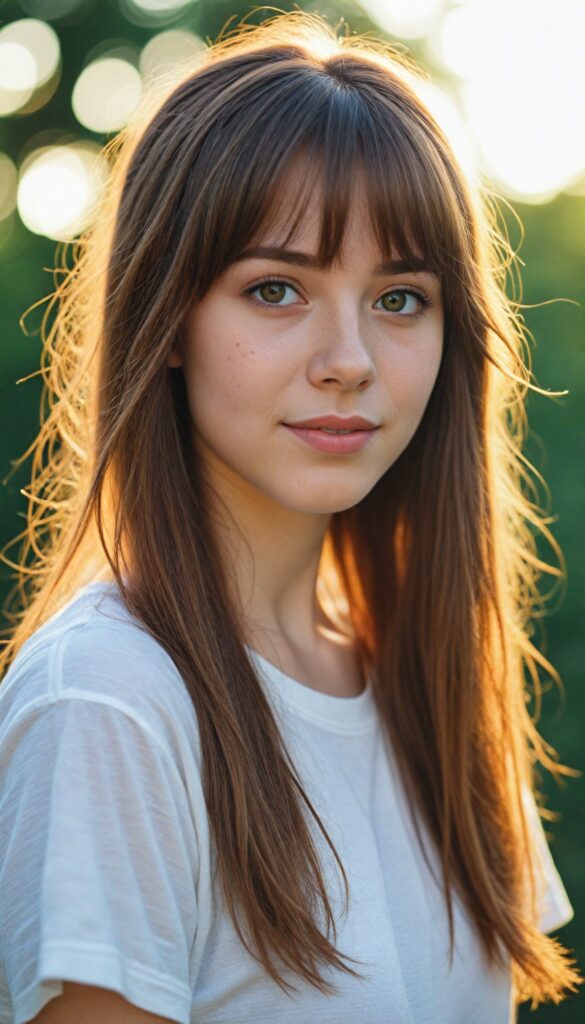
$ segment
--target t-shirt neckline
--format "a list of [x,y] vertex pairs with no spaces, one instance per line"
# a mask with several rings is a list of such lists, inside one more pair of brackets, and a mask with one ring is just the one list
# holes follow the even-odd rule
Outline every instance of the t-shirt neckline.
[[248,645],[245,645],[255,667],[259,670],[271,694],[301,716],[333,731],[347,733],[357,733],[367,731],[374,727],[377,721],[377,711],[372,691],[371,679],[367,679],[365,688],[359,695],[350,697],[338,697],[315,689],[290,676]]
[[[250,646],[244,645],[252,661],[254,668],[258,670],[270,696],[278,703],[284,704],[298,715],[330,731],[347,734],[367,732],[374,728],[378,720],[378,714],[372,691],[371,678],[367,679],[365,688],[359,695],[351,697],[337,697],[312,688],[289,675]],[[94,580],[84,586],[83,590],[98,589],[117,590],[116,580]]]

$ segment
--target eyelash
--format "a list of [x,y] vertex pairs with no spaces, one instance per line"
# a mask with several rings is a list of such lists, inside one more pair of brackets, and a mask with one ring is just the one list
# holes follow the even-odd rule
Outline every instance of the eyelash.
[[[423,292],[411,286],[400,286],[384,292],[380,299],[385,295],[397,292],[413,295],[421,301],[422,307],[417,313],[403,314],[399,312],[393,315],[403,319],[415,319],[419,317],[433,304],[431,299]],[[254,297],[253,293],[266,284],[271,283],[282,284],[292,288],[296,292],[298,293],[296,286],[286,279],[274,276],[268,276],[253,286],[245,290],[245,294],[251,297],[254,302],[264,308],[282,308],[275,304],[264,302]],[[391,311],[385,311],[391,314]]]

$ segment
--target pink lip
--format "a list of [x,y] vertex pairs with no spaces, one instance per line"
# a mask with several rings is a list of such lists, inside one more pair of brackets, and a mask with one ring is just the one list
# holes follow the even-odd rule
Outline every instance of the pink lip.
[[372,430],[378,425],[364,417],[358,415],[342,416],[335,414],[327,414],[325,415],[312,417],[286,425],[300,428],[320,428],[324,427],[336,430]]
[[[283,424],[290,432],[294,434],[302,441],[318,451],[331,454],[350,454],[361,450],[371,439],[375,432],[375,428],[353,430],[348,434],[329,434],[318,428],[312,428],[300,427]],[[331,429],[350,429],[339,427]]]

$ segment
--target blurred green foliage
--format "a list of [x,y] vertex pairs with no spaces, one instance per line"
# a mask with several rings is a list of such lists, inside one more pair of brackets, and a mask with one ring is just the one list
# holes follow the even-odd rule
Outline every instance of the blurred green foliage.
[[[585,574],[582,525],[585,506],[585,438],[583,428],[585,401],[585,365],[582,354],[585,335],[585,197],[562,195],[542,206],[512,204],[526,231],[521,252],[525,322],[534,337],[533,366],[537,384],[544,389],[570,392],[563,398],[550,398],[530,393],[527,403],[530,427],[526,453],[550,486],[551,509],[556,518],[552,531],[562,547],[568,564],[567,587],[553,597],[549,614],[537,634],[540,646],[561,673],[565,694],[550,684],[538,727],[558,751],[562,762],[582,771],[585,767],[583,736],[585,701],[582,685],[585,656]],[[1,250],[0,304],[2,332],[0,348],[0,407],[3,413],[0,440],[0,479],[6,479],[12,463],[35,438],[39,422],[40,379],[38,375],[16,386],[16,381],[38,370],[40,351],[38,331],[43,307],[26,317],[27,337],[17,323],[26,309],[51,291],[56,242],[29,233],[14,214],[12,234]],[[66,25],[53,24],[60,37],[64,59],[63,74],[57,93],[46,107],[26,117],[0,120],[0,148],[18,163],[31,135],[49,128],[72,131],[77,137],[101,140],[77,124],[70,105],[71,91],[89,50],[102,40],[126,40],[142,46],[157,30],[130,25],[112,1],[92,4],[82,20]],[[583,874],[585,844],[584,779],[573,779],[560,787],[544,778],[549,807],[561,814],[559,822],[547,827],[555,860],[575,910],[575,918],[559,933],[564,943],[575,951],[581,970],[585,972],[585,885]],[[202,1],[193,5],[172,27],[184,26],[212,40],[230,18],[232,27],[252,7],[232,0]],[[25,524],[26,500],[19,492],[29,481],[30,459],[0,489],[0,544],[4,546]],[[531,1014],[525,1004],[520,1011],[520,1022],[576,1024],[585,1020],[585,992],[556,1006],[545,1006]],[[384,35],[353,3],[324,3],[315,8],[335,26],[343,15],[353,31]],[[501,208],[515,249],[521,236],[517,219],[504,203]],[[17,3],[5,2],[0,10],[2,24],[27,15]],[[0,600],[4,601],[12,580],[7,567],[0,567]],[[542,587],[548,591],[555,580],[545,576]],[[281,10],[310,5],[279,3]],[[262,19],[261,12],[247,18],[251,23]],[[413,57],[421,59],[414,45],[410,47]],[[542,547],[545,560],[553,555]]]
[[[525,264],[523,271],[524,302],[530,305],[549,304],[523,311],[527,326],[534,337],[533,368],[538,386],[555,391],[568,390],[566,397],[550,398],[531,393],[526,401],[530,431],[525,453],[546,480],[549,490],[550,508],[556,519],[551,528],[567,559],[567,586],[551,597],[549,612],[537,634],[539,645],[561,674],[564,692],[551,685],[544,696],[539,728],[546,739],[558,750],[561,761],[582,772],[585,767],[583,736],[585,701],[582,686],[585,651],[582,626],[585,620],[585,567],[583,563],[583,523],[585,507],[585,439],[583,429],[585,402],[585,364],[583,358],[585,315],[583,307],[585,272],[585,198],[563,195],[543,206],[513,205],[523,223],[526,236],[520,254]],[[558,822],[545,826],[554,858],[574,908],[576,917],[558,933],[564,944],[575,951],[582,972],[585,964],[585,892],[583,865],[585,846],[584,779],[568,779],[559,789],[551,779],[542,779],[549,799],[547,806],[561,815]],[[546,1006],[531,1014],[526,1007],[521,1008],[520,1021],[577,1023],[585,1020],[585,994],[578,994],[558,1006]],[[543,576],[542,591],[550,590],[554,579]],[[552,553],[541,546],[543,557],[548,560]],[[550,301],[558,298],[571,299],[573,303]]]

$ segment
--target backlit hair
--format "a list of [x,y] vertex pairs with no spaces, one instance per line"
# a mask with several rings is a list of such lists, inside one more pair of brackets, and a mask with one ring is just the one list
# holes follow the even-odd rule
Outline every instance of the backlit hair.
[[[61,256],[60,281],[45,313],[43,374],[48,405],[38,437],[21,459],[33,455],[27,526],[17,564],[17,582],[6,605],[12,624],[0,664],[4,671],[26,639],[84,583],[99,576],[116,580],[129,610],[164,647],[181,673],[197,714],[201,737],[203,784],[224,903],[245,946],[286,991],[283,967],[324,991],[332,991],[318,969],[328,965],[358,975],[360,963],[337,952],[335,923],[311,829],[316,824],[334,847],[301,786],[245,647],[244,618],[231,595],[230,568],[220,557],[204,473],[195,451],[182,369],[167,366],[168,355],[180,342],[189,311],[224,270],[271,225],[283,202],[282,186],[293,165],[305,169],[285,245],[300,221],[309,193],[321,187],[322,215],[319,257],[328,268],[339,254],[355,183],[365,175],[371,219],[383,258],[421,256],[440,276],[445,314],[444,348],[439,373],[422,421],[404,452],[356,507],[332,514],[320,567],[318,591],[355,642],[394,750],[415,821],[423,820],[438,851],[453,944],[452,887],[460,893],[489,961],[511,964],[520,999],[559,1001],[582,981],[567,950],[537,927],[530,835],[522,794],[535,788],[537,763],[557,775],[572,773],[539,734],[525,702],[529,681],[539,695],[539,671],[556,672],[531,641],[531,619],[540,601],[537,584],[543,565],[535,553],[534,528],[557,547],[531,494],[532,472],[521,453],[525,427],[524,398],[531,379],[526,338],[504,282],[513,258],[488,195],[467,180],[446,137],[419,96],[420,71],[385,41],[337,35],[322,18],[298,11],[269,18],[259,27],[240,22],[147,100],[130,125],[105,148],[113,173],[93,226]],[[348,896],[347,876],[335,852]]]

